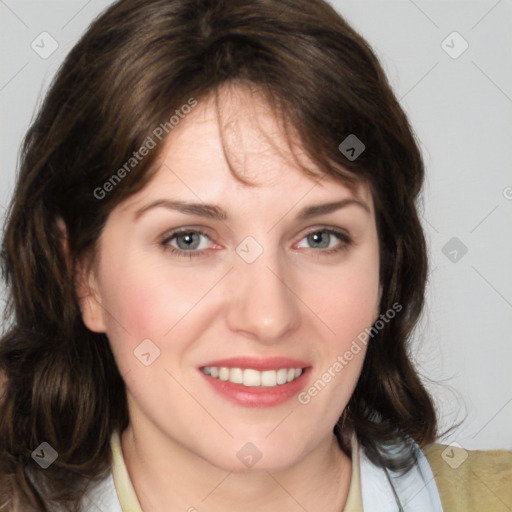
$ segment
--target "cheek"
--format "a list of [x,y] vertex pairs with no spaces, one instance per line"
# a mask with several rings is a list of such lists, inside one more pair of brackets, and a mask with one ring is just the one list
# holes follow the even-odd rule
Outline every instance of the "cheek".
[[308,387],[298,397],[299,403],[306,407],[312,417],[319,418],[328,424],[336,423],[355,389],[365,357],[368,339],[367,333],[378,314],[379,284],[378,258],[373,250],[366,258],[360,258],[316,282],[324,287],[315,287],[316,293],[308,295],[308,300],[319,308],[314,310],[322,324],[328,326],[330,332],[323,338],[323,342],[318,348],[318,359],[320,363],[315,376]]
[[167,269],[157,265],[143,254],[131,254],[127,250],[129,256],[112,264],[108,264],[110,254],[106,254],[104,269],[102,279],[105,284],[102,290],[103,305],[112,315],[108,322],[111,328],[116,329],[116,324],[119,324],[136,338],[143,337],[150,337],[161,338],[178,322],[182,319],[204,293],[196,279],[191,284],[190,276],[183,272],[171,272]]
[[134,352],[144,340],[150,339],[160,351],[160,355],[150,367],[158,367],[162,365],[170,368],[181,362],[189,346],[212,321],[211,313],[204,310],[204,297],[219,279],[219,275],[211,272],[185,272],[181,269],[163,264],[161,258],[157,262],[142,252],[126,251],[126,257],[118,258],[106,249],[100,270],[102,282],[102,304],[107,312],[105,316],[108,337],[122,375],[134,369],[136,374],[145,370],[134,356]]
[[365,260],[360,260],[333,273],[323,281],[323,286],[310,296],[310,302],[316,306],[314,310],[322,321],[329,327],[339,351],[366,328],[370,326],[378,315],[379,299],[379,280],[378,259],[373,256]]

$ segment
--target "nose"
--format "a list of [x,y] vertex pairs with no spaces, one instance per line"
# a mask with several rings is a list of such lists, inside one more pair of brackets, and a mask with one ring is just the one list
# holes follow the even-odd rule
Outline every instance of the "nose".
[[300,325],[301,319],[299,308],[300,300],[293,289],[293,281],[290,270],[286,271],[286,267],[279,260],[278,255],[272,255],[270,250],[266,250],[256,261],[249,263],[238,257],[230,277],[229,288],[230,299],[227,320],[231,330],[245,335],[266,344],[272,344],[283,338]]

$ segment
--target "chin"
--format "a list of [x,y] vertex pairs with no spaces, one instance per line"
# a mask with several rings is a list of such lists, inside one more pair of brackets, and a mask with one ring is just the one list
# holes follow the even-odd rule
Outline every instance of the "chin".
[[214,454],[209,453],[205,458],[209,463],[225,471],[236,473],[278,472],[286,469],[292,466],[301,460],[304,456],[305,447],[300,445],[304,443],[283,443],[276,439],[252,436],[252,441],[231,440],[222,450]]

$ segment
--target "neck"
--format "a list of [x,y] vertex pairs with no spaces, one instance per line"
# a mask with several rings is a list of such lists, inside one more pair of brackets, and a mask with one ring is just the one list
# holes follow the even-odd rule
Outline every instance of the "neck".
[[263,470],[247,472],[231,472],[217,467],[166,436],[156,428],[140,432],[131,424],[121,435],[121,444],[126,467],[143,511],[162,512],[186,511],[191,512],[218,512],[233,509],[233,504],[243,504],[244,512],[267,510],[297,511],[300,507],[305,510],[322,510],[326,512],[341,512],[346,502],[351,476],[351,460],[340,449],[334,435],[329,436],[303,458],[285,469],[274,472]]

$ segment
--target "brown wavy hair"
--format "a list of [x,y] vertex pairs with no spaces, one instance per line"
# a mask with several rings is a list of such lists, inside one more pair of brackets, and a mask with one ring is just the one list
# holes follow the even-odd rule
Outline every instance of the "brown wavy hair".
[[[414,458],[410,439],[422,447],[436,438],[436,412],[408,356],[411,333],[423,308],[427,266],[426,246],[416,207],[424,176],[424,167],[415,137],[377,59],[366,41],[328,4],[321,0],[122,0],[113,5],[93,22],[62,64],[22,145],[18,179],[5,224],[1,255],[2,271],[9,294],[4,333],[0,341],[0,368],[5,378],[0,406],[0,510],[48,511],[51,503],[78,511],[83,492],[110,472],[110,437],[114,430],[124,431],[129,421],[125,389],[106,336],[89,331],[82,321],[75,283],[78,262],[92,258],[108,214],[121,202],[144,187],[154,174],[161,144],[100,200],[94,193],[139,149],[156,128],[192,97],[199,101],[217,93],[222,84],[256,85],[282,121],[289,141],[291,130],[298,134],[301,145],[322,172],[350,186],[362,182],[369,184],[375,204],[380,250],[381,314],[400,303],[402,310],[371,338],[357,388],[334,431],[343,450],[350,454],[346,433],[353,427],[371,459],[386,469],[409,468]],[[32,461],[31,452],[45,440],[58,452],[58,459],[45,471]],[[365,143],[366,150],[352,162],[337,147],[351,133]],[[409,446],[400,460],[389,451],[389,445]],[[58,220],[65,222],[67,251],[63,251],[63,233]]]

